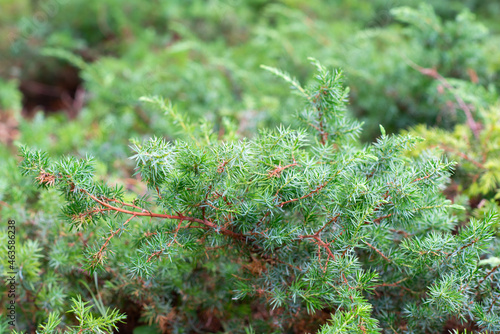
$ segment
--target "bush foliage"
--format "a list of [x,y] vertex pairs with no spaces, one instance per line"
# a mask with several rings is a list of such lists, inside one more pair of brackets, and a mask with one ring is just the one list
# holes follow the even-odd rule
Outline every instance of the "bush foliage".
[[[419,141],[409,136],[388,136],[382,127],[382,135],[374,145],[360,146],[355,140],[361,126],[344,115],[348,91],[342,84],[342,72],[331,72],[315,61],[318,71],[314,84],[304,88],[291,76],[276,69],[269,69],[289,81],[307,103],[299,115],[305,130],[280,129],[262,132],[252,140],[220,141],[211,133],[172,143],[156,138],[132,146],[137,171],[150,190],[147,195],[127,201],[122,187],[108,185],[94,178],[93,159],[66,158],[52,162],[44,152],[22,149],[21,170],[42,187],[56,187],[68,203],[62,210],[72,227],[78,231],[104,222],[109,232],[101,236],[101,241],[87,248],[86,263],[90,271],[107,266],[107,258],[127,271],[132,278],[149,279],[154,287],[157,274],[162,281],[181,262],[212,256],[219,267],[218,261],[234,263],[236,280],[230,286],[234,300],[258,298],[279,312],[278,329],[286,329],[290,317],[325,309],[338,310],[321,332],[340,331],[376,333],[405,325],[408,330],[440,330],[450,316],[472,319],[488,330],[497,330],[496,308],[493,303],[498,293],[491,288],[488,271],[477,264],[493,234],[494,215],[472,222],[456,234],[451,234],[456,224],[449,210],[456,207],[440,193],[449,176],[452,163],[424,155],[415,160],[406,159],[403,155]],[[113,241],[130,233],[135,247],[126,260]],[[128,228],[132,220],[139,220],[141,224]],[[163,100],[157,100],[161,107],[169,107]],[[404,291],[394,295],[394,288]]]

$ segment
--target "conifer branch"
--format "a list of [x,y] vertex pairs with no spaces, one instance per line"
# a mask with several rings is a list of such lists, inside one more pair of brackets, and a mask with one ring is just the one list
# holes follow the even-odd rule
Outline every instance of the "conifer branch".
[[384,255],[381,251],[374,246],[368,242],[367,241],[363,241],[363,242],[375,251],[388,262],[392,262],[388,257]]
[[500,268],[500,264],[496,266],[491,269],[478,283],[477,290],[481,284],[490,276],[497,270]]
[[287,204],[290,203],[298,201],[312,196],[317,193],[321,190],[327,185],[329,181],[327,181],[322,184],[318,186],[313,190],[307,194],[300,197],[301,198],[296,198],[289,200],[283,202],[279,204],[279,207],[282,207]]
[[98,203],[114,211],[135,216],[145,216],[155,218],[173,219],[174,220],[187,221],[200,223],[210,228],[220,231],[221,233],[237,239],[241,239],[245,236],[242,234],[236,233],[223,227],[216,225],[210,221],[196,218],[192,217],[188,217],[181,215],[172,215],[156,213],[148,211],[144,209],[140,212],[136,212],[112,206],[99,199],[93,195],[82,189],[81,191],[85,193],[92,199]]
[[411,67],[423,74],[433,78],[437,80],[447,89],[452,93],[455,99],[465,114],[467,119],[467,123],[473,133],[476,140],[479,140],[479,133],[481,126],[474,120],[471,109],[469,107],[451,85],[443,76],[439,74],[435,68],[424,68],[407,59],[407,61]]
[[270,178],[274,177],[278,177],[281,175],[282,171],[288,168],[294,167],[295,166],[299,166],[294,158],[293,159],[293,163],[283,166],[279,165],[274,168],[273,170],[268,172],[268,177]]
[[445,145],[441,144],[437,146],[448,152],[455,154],[459,156],[465,160],[470,162],[479,168],[485,170],[487,169],[482,163],[478,162],[466,154],[462,152],[456,150]]

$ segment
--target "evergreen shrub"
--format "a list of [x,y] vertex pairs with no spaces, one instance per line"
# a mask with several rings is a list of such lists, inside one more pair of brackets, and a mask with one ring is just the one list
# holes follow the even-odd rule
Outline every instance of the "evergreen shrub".
[[[149,188],[146,193],[132,193],[96,177],[95,159],[69,157],[53,160],[45,152],[22,147],[20,170],[42,188],[56,188],[64,199],[62,211],[74,233],[96,229],[101,231],[100,239],[86,248],[85,271],[103,275],[116,271],[125,272],[130,282],[141,281],[144,289],[136,289],[137,299],[146,304],[149,289],[165,290],[158,298],[174,311],[206,284],[217,284],[210,277],[226,274],[224,282],[232,291],[230,296],[223,294],[225,305],[240,305],[245,302],[261,301],[273,312],[268,324],[278,333],[298,325],[292,320],[306,317],[317,318],[320,312],[331,313],[331,319],[319,329],[319,333],[438,333],[451,321],[458,323],[473,322],[478,328],[492,332],[500,330],[500,314],[497,267],[490,269],[479,265],[479,259],[489,256],[486,249],[493,236],[496,216],[491,214],[458,230],[453,211],[464,209],[447,199],[442,193],[455,163],[424,153],[413,159],[407,155],[421,139],[408,135],[387,135],[381,126],[381,136],[373,144],[363,145],[357,140],[362,127],[345,112],[349,90],[343,86],[343,72],[329,70],[313,59],[318,74],[306,88],[288,74],[274,68],[266,68],[286,80],[305,103],[298,114],[302,127],[264,130],[252,139],[239,138],[234,129],[228,129],[222,137],[205,123],[202,127],[181,123],[187,139],[170,142],[158,137],[144,141],[134,140],[131,145],[137,173]],[[200,275],[183,275],[184,268],[194,263],[204,263],[207,268],[217,268]],[[171,105],[159,97],[145,97],[142,99],[171,114]],[[182,317],[163,317],[168,326],[183,328]],[[203,300],[212,305],[221,319],[225,319],[224,308],[215,300]],[[50,317],[45,327],[57,328],[56,317]],[[185,290],[169,286],[181,280]],[[204,297],[218,298],[212,294],[199,294]]]

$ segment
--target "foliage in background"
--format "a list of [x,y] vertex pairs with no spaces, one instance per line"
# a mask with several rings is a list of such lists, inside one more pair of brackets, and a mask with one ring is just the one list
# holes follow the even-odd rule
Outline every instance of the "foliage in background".
[[[418,74],[415,69],[415,65],[426,68],[433,68],[446,77],[470,80],[486,86],[490,85],[498,87],[499,82],[498,71],[498,62],[494,55],[500,51],[494,49],[499,37],[493,37],[482,23],[477,22],[473,14],[464,9],[454,20],[445,21],[436,14],[430,5],[423,4],[417,9],[405,7],[391,9],[391,13],[395,19],[405,24],[399,29],[373,29],[359,32],[354,41],[356,47],[345,54],[345,65],[352,77],[351,81],[354,96],[353,109],[356,114],[367,122],[369,136],[375,131],[378,123],[385,124],[390,131],[421,123],[448,128],[454,124],[463,120],[462,115],[448,112],[449,107],[431,98],[434,94],[430,93],[432,79]],[[377,58],[382,58],[376,62],[372,60]]]
[[[258,127],[290,123],[297,100],[287,94],[286,90],[270,87],[263,91],[269,77],[254,75],[262,63],[289,69],[302,80],[311,75],[310,69],[303,65],[303,59],[313,55],[327,65],[345,68],[350,81],[353,111],[366,122],[364,138],[370,140],[376,136],[379,123],[383,123],[389,132],[420,122],[436,123],[446,126],[456,123],[452,118],[442,114],[442,106],[426,98],[429,79],[416,75],[408,61],[427,67],[436,67],[442,75],[460,78],[478,77],[485,83],[498,84],[497,74],[500,64],[495,54],[498,36],[494,35],[469,12],[454,1],[436,8],[445,18],[438,17],[430,5],[422,5],[417,9],[408,8],[390,9],[395,5],[379,1],[369,5],[356,1],[344,3],[313,1],[306,5],[300,2],[235,1],[182,2],[172,1],[157,3],[75,1],[53,5],[52,11],[47,10],[51,1],[24,11],[47,14],[26,17],[8,32],[13,44],[3,52],[13,59],[4,67],[5,75],[20,81],[23,93],[49,110],[65,109],[71,118],[78,116],[86,127],[104,123],[97,132],[116,150],[125,146],[130,135],[145,133],[174,137],[173,129],[160,115],[144,108],[136,99],[145,94],[161,95],[175,102],[179,109],[194,118],[205,117],[220,126],[226,117],[238,124],[240,132],[251,137]],[[67,84],[68,92],[62,92],[57,81]],[[407,23],[407,29],[395,24],[394,19]],[[94,154],[100,146],[95,145],[86,149]],[[27,105],[29,110],[36,111],[36,105]],[[65,99],[57,100],[53,96],[65,95]],[[472,9],[479,4],[469,3]],[[127,153],[117,152],[123,158]]]

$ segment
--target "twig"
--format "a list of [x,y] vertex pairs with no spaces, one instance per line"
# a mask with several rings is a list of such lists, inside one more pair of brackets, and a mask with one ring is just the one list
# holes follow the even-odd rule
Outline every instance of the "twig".
[[406,277],[396,282],[392,283],[383,283],[376,285],[373,286],[373,288],[382,287],[386,287],[397,286],[402,282],[410,278],[408,277]]
[[296,162],[295,158],[293,158],[293,163],[285,166],[281,166],[281,165],[276,166],[274,170],[268,172],[268,177],[270,178],[274,177],[278,177],[281,175],[282,171],[288,168],[290,168],[298,165]]
[[497,270],[500,268],[500,264],[496,266],[489,271],[487,275],[480,280],[478,284],[478,287],[492,274]]
[[105,241],[105,243],[101,246],[99,250],[94,256],[100,264],[102,261],[103,257],[103,253],[111,239],[123,229],[123,225],[124,226],[129,223],[132,219],[136,217],[136,215],[133,215],[123,223],[122,227],[118,228],[116,231],[112,231],[110,235]]
[[467,123],[469,127],[472,131],[476,139],[479,139],[479,135],[480,125],[476,123],[472,115],[471,109],[467,105],[459,95],[455,91],[451,84],[433,68],[424,68],[407,59],[408,64],[413,68],[423,74],[433,78],[437,80],[446,88],[452,93],[455,99],[460,107],[464,112],[467,119]]
[[326,181],[326,182],[320,185],[314,190],[307,194],[299,198],[292,199],[281,203],[280,202],[279,206],[282,207],[286,204],[300,200],[304,199],[311,196],[316,193],[317,193],[327,185],[328,181]]
[[375,247],[373,245],[366,241],[362,241],[366,244],[371,248],[374,250],[387,261],[390,263],[392,262],[389,258],[385,256],[382,252]]
[[243,234],[236,233],[232,231],[217,225],[210,221],[191,217],[180,216],[164,214],[154,213],[143,209],[142,212],[136,212],[113,206],[99,199],[82,188],[81,191],[87,194],[90,198],[104,206],[119,212],[136,216],[145,216],[157,218],[171,219],[178,220],[182,220],[200,223],[208,227],[210,227],[219,231],[223,234],[239,239],[244,238]]
[[474,239],[474,240],[467,244],[463,246],[459,249],[456,251],[450,253],[445,257],[447,258],[451,257],[450,256],[455,254],[468,247],[472,245],[478,241],[480,240],[477,238]]
[[472,163],[476,166],[481,169],[486,169],[486,168],[483,164],[476,161],[467,155],[462,152],[459,151],[444,145],[440,144],[439,147],[446,151],[456,154],[462,158]]
[[383,219],[388,218],[392,216],[392,212],[391,214],[388,214],[377,218],[373,220],[373,223],[377,223],[381,221]]
[[389,229],[390,231],[394,233],[401,234],[406,238],[410,237],[410,234],[406,232],[407,231],[392,229],[393,228]]

